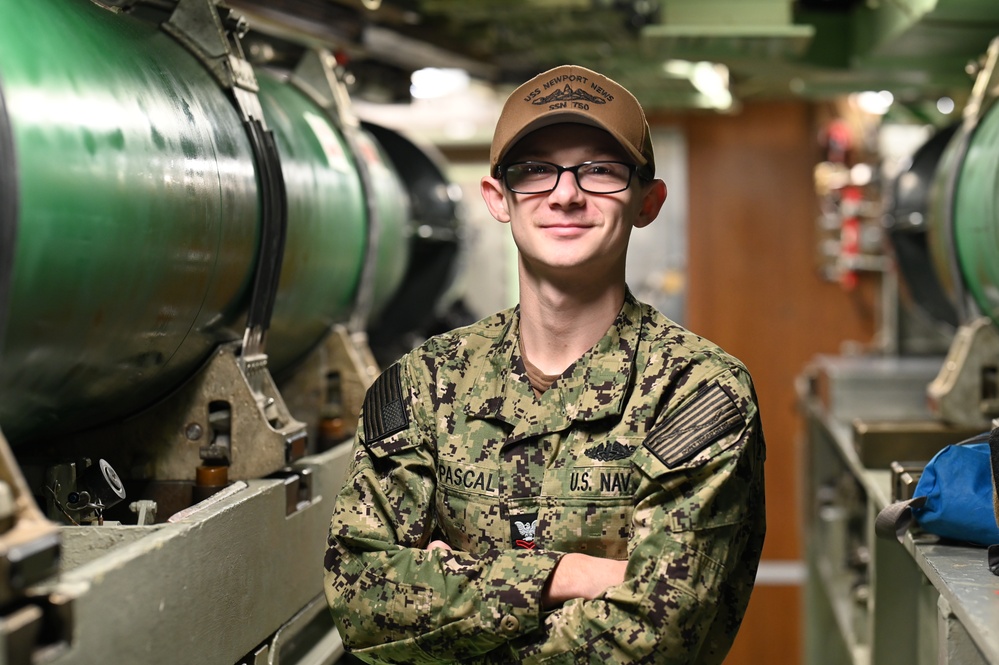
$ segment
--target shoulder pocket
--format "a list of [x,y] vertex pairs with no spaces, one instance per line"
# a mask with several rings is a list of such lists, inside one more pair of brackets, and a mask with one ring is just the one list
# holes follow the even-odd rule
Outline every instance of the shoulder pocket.
[[660,425],[651,431],[643,443],[644,448],[669,469],[674,469],[691,461],[699,454],[732,430],[743,424],[745,417],[737,402],[722,385],[715,383],[703,388],[684,406]]

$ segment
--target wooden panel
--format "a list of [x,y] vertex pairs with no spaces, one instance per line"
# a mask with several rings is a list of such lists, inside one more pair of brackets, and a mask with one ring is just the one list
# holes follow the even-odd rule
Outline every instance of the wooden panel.
[[[744,360],[755,380],[768,448],[767,475],[768,532],[763,558],[774,560],[802,559],[798,446],[803,423],[798,410],[794,381],[817,353],[838,353],[844,339],[868,344],[874,335],[877,280],[867,277],[853,293],[823,279],[817,270],[816,221],[819,206],[812,182],[813,169],[821,158],[814,107],[797,101],[747,104],[740,113],[732,116],[694,115],[677,118],[653,118],[654,123],[680,124],[686,133],[689,155],[689,252],[686,326]],[[726,664],[771,662],[791,665],[800,662],[800,587],[757,587],[734,651]]]
[[757,586],[753,593],[743,624],[730,652],[725,661],[725,665],[743,664],[748,665],[792,665],[800,662],[803,651],[803,634],[799,609],[801,605],[802,588],[795,586]]

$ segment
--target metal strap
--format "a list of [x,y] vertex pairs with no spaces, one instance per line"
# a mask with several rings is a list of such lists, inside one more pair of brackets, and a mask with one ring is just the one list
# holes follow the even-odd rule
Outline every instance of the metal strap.
[[241,354],[245,358],[264,354],[266,335],[275,303],[281,270],[287,229],[287,197],[280,157],[273,134],[266,126],[258,95],[258,88],[253,68],[243,56],[239,40],[247,28],[243,18],[234,14],[220,0],[178,0],[176,7],[162,27],[196,56],[222,85],[242,119],[250,143],[258,178],[261,215],[261,236]]
[[280,159],[273,133],[265,128],[262,120],[250,119],[244,122],[253,150],[260,182],[262,221],[260,248],[255,274],[243,343],[243,357],[264,353],[266,344],[266,335],[275,303],[281,271],[287,228],[287,199]]

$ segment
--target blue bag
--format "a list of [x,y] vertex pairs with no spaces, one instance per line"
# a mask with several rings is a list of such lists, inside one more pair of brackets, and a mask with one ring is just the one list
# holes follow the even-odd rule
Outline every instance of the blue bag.
[[999,427],[989,432],[943,448],[926,465],[916,485],[913,499],[894,502],[882,510],[877,517],[875,527],[876,534],[883,537],[896,537],[901,541],[913,520],[923,531],[949,539],[988,547],[988,566],[993,573],[999,575],[999,468]]
[[924,531],[955,540],[964,541],[986,546],[999,543],[999,529],[991,500],[993,488],[990,464],[990,448],[988,442],[949,445],[937,453],[925,467],[915,489],[915,497],[923,496],[927,498],[923,505],[912,509],[913,518]]

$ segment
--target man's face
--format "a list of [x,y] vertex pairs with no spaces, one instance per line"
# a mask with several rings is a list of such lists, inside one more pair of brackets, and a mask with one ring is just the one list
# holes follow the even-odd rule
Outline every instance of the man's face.
[[[611,194],[596,194],[582,191],[572,173],[563,171],[555,190],[539,194],[519,194],[508,191],[501,182],[491,178],[483,179],[482,191],[491,212],[499,221],[510,222],[523,268],[538,275],[585,280],[623,279],[626,252],[632,227],[649,224],[658,212],[661,200],[652,213],[646,203],[649,187],[640,184],[636,175],[626,190]],[[571,166],[590,161],[610,161],[633,162],[615,140],[603,130],[580,124],[558,124],[536,130],[517,143],[504,160],[505,164],[524,161],[543,161],[562,166]]]

